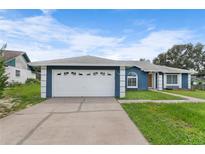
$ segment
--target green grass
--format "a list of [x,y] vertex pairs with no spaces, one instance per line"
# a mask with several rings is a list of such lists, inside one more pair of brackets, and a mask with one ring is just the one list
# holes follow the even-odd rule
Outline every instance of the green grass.
[[198,98],[205,99],[205,91],[199,90],[166,90],[166,92],[168,92],[182,95],[187,96]]
[[161,92],[149,91],[128,91],[127,90],[126,95],[123,99],[129,99],[144,100],[178,100],[183,98],[175,96],[174,96],[166,94],[160,93]]
[[12,98],[14,103],[15,103],[14,107],[11,108],[11,110],[7,110],[6,112],[19,111],[17,110],[23,109],[29,106],[39,103],[44,100],[40,96],[40,84],[22,84],[24,85],[13,86],[15,87],[10,87],[5,89],[3,97],[6,98]]
[[192,103],[174,104],[162,104],[145,103],[141,104],[122,104],[122,106],[132,120],[138,127],[147,139],[151,144],[205,144],[205,103],[200,103],[196,104]]

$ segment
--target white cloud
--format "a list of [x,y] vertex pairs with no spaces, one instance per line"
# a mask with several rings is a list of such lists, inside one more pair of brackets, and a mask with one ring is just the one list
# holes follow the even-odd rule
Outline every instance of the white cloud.
[[45,15],[50,15],[56,11],[55,9],[41,9],[42,13]]
[[138,26],[143,27],[148,31],[151,31],[155,29],[156,27],[155,23],[154,25],[154,20],[153,19],[149,20],[142,19],[138,19],[134,21],[134,25]]
[[52,59],[76,56],[85,55],[87,54],[99,56],[116,59],[134,59],[147,58],[151,59],[158,55],[160,52],[165,51],[173,45],[186,42],[190,42],[194,37],[193,33],[188,30],[169,30],[153,31],[143,38],[139,40],[131,40],[135,43],[130,43],[126,41],[126,37],[104,36],[98,33],[98,31],[94,29],[83,29],[64,25],[59,22],[50,15],[47,15],[45,10],[46,15],[29,17],[13,20],[4,18],[0,15],[0,37],[1,35],[0,42],[8,42],[8,49],[19,50],[23,50],[27,52],[30,57],[32,61],[41,60]]
[[5,36],[1,39],[8,42],[8,48],[16,50],[25,50],[28,52],[36,53],[39,52],[45,53],[49,53],[45,57],[43,53],[38,59],[35,55],[37,54],[30,54],[32,55],[31,59],[34,60],[42,59],[42,57],[45,59],[49,59],[57,57],[62,57],[63,54],[68,56],[76,54],[76,55],[89,53],[94,50],[98,48],[106,48],[110,47],[111,48],[119,45],[119,43],[123,41],[123,38],[102,36],[94,33],[96,31],[86,29],[86,30],[73,27],[66,26],[60,23],[51,16],[42,15],[44,16],[37,16],[24,18],[16,20],[11,20],[3,18],[0,18],[0,26],[0,35]]
[[159,53],[164,52],[168,49],[172,47],[174,44],[187,43],[192,42],[190,41],[194,38],[194,34],[191,31],[187,30],[160,30],[162,31],[158,31],[150,33],[149,35],[137,42],[129,45],[127,47],[119,48],[115,51],[119,54],[116,55],[116,58],[121,58],[123,57],[125,59],[138,59],[143,58],[152,59],[158,55]]

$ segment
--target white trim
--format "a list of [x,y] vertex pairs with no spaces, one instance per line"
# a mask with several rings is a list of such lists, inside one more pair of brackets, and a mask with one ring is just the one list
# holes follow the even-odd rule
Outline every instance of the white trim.
[[[127,88],[138,88],[138,77],[137,73],[133,72],[128,72],[130,73],[134,73],[135,74],[135,78],[134,76],[131,76],[127,75]],[[136,79],[136,86],[128,86],[128,79],[132,79],[132,78]]]
[[47,69],[47,67],[41,67],[41,98],[46,98],[46,77],[47,73],[46,75]]
[[162,90],[163,89],[162,84],[162,74],[157,73],[157,86],[158,84],[157,88],[158,90]]
[[181,90],[182,86],[182,74],[179,74],[178,77],[178,81],[179,87]]
[[191,89],[191,74],[188,74],[188,89]]
[[125,66],[121,66],[120,69],[120,98],[126,97],[125,96],[125,90],[126,92],[125,87]]
[[[164,88],[167,88],[169,86],[179,86],[177,87],[182,88],[182,76],[183,75],[174,73],[170,73],[168,74],[164,74]],[[167,84],[167,75],[177,75],[177,84]]]
[[154,82],[153,85],[153,89],[156,89],[156,73],[153,73],[153,79],[154,77],[153,82]]

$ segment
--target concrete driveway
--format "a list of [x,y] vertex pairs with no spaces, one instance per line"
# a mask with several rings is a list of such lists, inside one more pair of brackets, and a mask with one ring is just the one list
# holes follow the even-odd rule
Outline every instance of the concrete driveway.
[[0,119],[0,144],[149,144],[137,128],[132,122],[127,115],[118,102],[113,98],[53,98],[49,99],[42,103],[16,113],[2,119]]

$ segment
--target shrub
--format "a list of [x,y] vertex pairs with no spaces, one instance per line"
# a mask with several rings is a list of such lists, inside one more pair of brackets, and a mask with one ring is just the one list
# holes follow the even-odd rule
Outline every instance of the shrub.
[[28,84],[39,84],[41,82],[37,79],[33,79],[29,78],[30,79],[27,79],[25,83]]
[[16,82],[11,82],[13,83],[8,83],[8,87],[13,87],[22,85],[22,83]]
[[3,91],[7,84],[7,80],[8,78],[6,74],[5,75],[5,70],[4,61],[2,57],[1,56],[0,54],[0,97],[2,97]]

